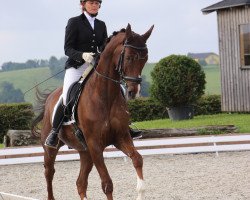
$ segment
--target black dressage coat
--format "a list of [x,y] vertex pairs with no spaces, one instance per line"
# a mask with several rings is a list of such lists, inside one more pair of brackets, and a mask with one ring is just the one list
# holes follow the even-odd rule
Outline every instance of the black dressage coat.
[[65,69],[67,69],[71,67],[77,68],[85,63],[85,62],[82,58],[83,51],[84,52],[91,52],[96,53],[97,51],[97,47],[100,48],[104,43],[107,37],[107,29],[105,24],[102,20],[95,19],[94,24],[94,31],[92,28],[89,22],[84,13],[80,14],[82,15],[76,17],[70,18],[66,27],[65,40],[64,48],[65,52],[65,53],[68,57],[68,58],[65,65]]

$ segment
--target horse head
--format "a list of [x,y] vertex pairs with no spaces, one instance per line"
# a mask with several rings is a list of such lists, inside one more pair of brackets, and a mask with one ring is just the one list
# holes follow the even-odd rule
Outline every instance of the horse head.
[[116,48],[120,50],[115,51],[116,54],[114,62],[116,62],[116,71],[117,69],[122,79],[126,84],[127,89],[126,98],[129,99],[134,99],[137,93],[139,88],[138,86],[141,82],[142,81],[141,74],[143,68],[148,59],[148,51],[146,43],[151,34],[154,27],[153,25],[145,34],[140,35],[132,31],[131,28],[130,23],[126,28],[123,40],[121,46],[120,46]]

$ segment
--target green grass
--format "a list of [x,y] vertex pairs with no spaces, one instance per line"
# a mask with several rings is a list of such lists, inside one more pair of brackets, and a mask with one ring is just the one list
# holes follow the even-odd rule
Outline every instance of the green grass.
[[169,119],[158,120],[139,122],[135,123],[136,126],[141,129],[163,128],[193,128],[206,126],[217,125],[235,125],[238,129],[240,133],[250,133],[250,114],[220,114],[216,115],[208,115],[196,116],[191,120],[173,121]]
[[0,149],[4,147],[4,145],[2,144],[0,144]]

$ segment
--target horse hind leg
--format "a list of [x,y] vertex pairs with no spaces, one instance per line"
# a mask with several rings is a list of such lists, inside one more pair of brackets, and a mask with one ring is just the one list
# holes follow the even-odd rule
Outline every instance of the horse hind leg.
[[81,151],[79,152],[80,156],[80,166],[81,164],[79,176],[76,183],[79,195],[80,195],[81,200],[87,200],[87,194],[88,178],[89,174],[91,171],[93,167],[93,162],[90,155],[88,151]]
[[131,158],[132,162],[137,174],[137,185],[136,189],[138,193],[138,195],[137,200],[143,200],[145,196],[145,184],[143,176],[143,159],[142,157],[135,148],[134,146],[131,138],[127,138],[127,139],[122,141],[117,145],[115,146],[119,149],[125,154],[129,157]]
[[44,158],[45,176],[47,185],[48,199],[49,200],[55,200],[53,193],[53,190],[52,183],[55,171],[54,166],[55,161],[58,151],[58,149],[54,149],[46,147],[44,147],[45,152],[44,154]]
[[[48,147],[44,145],[43,145],[44,151],[44,166],[45,170],[44,174],[46,179],[47,187],[48,196],[48,200],[55,200],[53,193],[53,191],[52,182],[54,177],[55,171],[55,166],[54,168],[56,157],[61,146],[62,147],[64,145],[63,142],[59,141],[58,148],[56,149]],[[43,143],[44,144],[44,141],[42,139]]]

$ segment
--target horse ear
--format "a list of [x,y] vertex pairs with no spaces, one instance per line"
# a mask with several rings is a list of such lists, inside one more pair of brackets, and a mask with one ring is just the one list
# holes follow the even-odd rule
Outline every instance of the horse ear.
[[151,26],[151,27],[145,34],[141,35],[143,38],[145,42],[146,44],[146,42],[150,36],[154,27],[154,25]]
[[132,38],[132,33],[131,26],[128,22],[128,25],[127,25],[125,33],[126,33],[126,37],[127,41],[131,36]]

